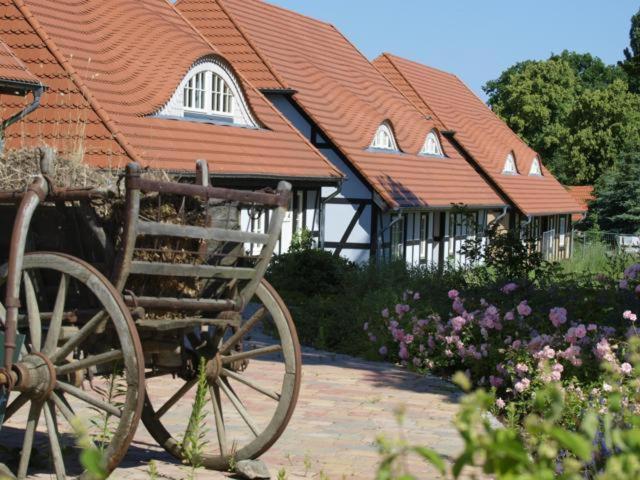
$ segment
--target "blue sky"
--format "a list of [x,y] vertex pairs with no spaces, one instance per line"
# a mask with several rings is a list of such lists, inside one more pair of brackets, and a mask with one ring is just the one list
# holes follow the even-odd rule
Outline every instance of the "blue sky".
[[520,60],[548,58],[549,54],[566,49],[592,53],[610,64],[622,58],[622,50],[627,47],[631,16],[640,9],[640,0],[447,0],[305,0],[269,0],[270,2],[334,24],[370,59],[385,51],[458,74],[479,96],[485,98],[481,88],[486,81],[497,77],[507,67]]

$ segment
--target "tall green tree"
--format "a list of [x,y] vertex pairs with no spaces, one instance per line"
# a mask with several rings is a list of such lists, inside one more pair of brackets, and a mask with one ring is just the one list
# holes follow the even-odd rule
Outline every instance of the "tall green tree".
[[629,92],[624,71],[618,66],[607,65],[600,59],[591,55],[564,51],[543,61],[527,61],[518,63],[503,72],[498,79],[488,82],[484,88],[489,97],[489,105],[507,124],[541,155],[545,164],[563,182],[569,184],[591,184],[605,171],[612,166],[629,145],[640,145],[640,96]]
[[595,188],[595,199],[590,206],[590,222],[597,224],[603,231],[633,234],[640,234],[640,153],[623,155],[615,165],[600,177]]
[[640,93],[640,8],[638,12],[631,18],[630,41],[630,46],[624,50],[624,54],[625,60],[619,63],[619,64],[628,76],[630,90],[636,93]]

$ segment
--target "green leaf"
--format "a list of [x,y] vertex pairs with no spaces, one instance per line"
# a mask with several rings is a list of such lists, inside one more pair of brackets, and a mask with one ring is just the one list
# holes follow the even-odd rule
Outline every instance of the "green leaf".
[[433,450],[424,447],[417,446],[412,448],[414,452],[415,452],[427,461],[436,468],[437,468],[440,473],[444,474],[446,470],[446,465],[444,461],[438,453]]
[[567,431],[559,427],[553,427],[550,432],[550,435],[563,447],[570,451],[583,461],[590,461],[592,454],[592,446],[591,442],[581,435],[579,434]]
[[108,474],[104,468],[104,460],[101,453],[98,449],[92,448],[90,449],[86,449],[81,452],[80,459],[83,466],[94,480],[102,480],[107,478]]

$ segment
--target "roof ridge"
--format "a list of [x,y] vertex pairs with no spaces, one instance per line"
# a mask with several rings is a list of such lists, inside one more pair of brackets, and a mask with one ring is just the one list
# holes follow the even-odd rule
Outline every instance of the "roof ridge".
[[278,82],[283,89],[289,88],[287,83],[278,73],[268,60],[250,38],[228,10],[222,0],[213,0],[218,4],[223,12],[229,19],[240,33],[245,40],[263,62],[267,68]]
[[127,155],[134,161],[142,164],[142,160],[117,127],[116,123],[112,121],[108,114],[99,104],[81,78],[40,24],[23,0],[13,0],[16,7],[41,39],[54,57],[62,67],[68,74],[98,117],[104,124]]
[[[391,54],[384,52],[380,56],[387,58],[389,62],[394,69],[401,77],[409,87],[429,110],[433,116],[437,119],[440,124],[446,128],[449,128],[446,124],[434,110],[432,109],[415,88],[412,83],[408,81],[408,80],[404,74],[397,66],[393,61],[392,57],[396,58]],[[388,79],[387,79],[390,84],[399,91],[401,95],[407,99],[413,105],[413,101],[407,96]],[[374,59],[373,65],[380,73],[383,77],[387,77],[376,67]],[[419,106],[414,105],[417,109]]]

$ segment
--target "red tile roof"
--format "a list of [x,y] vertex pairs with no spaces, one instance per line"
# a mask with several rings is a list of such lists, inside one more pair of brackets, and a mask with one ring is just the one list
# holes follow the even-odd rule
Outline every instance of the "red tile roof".
[[[584,211],[588,210],[589,202],[595,199],[594,190],[594,186],[564,186],[578,204],[583,207]],[[582,215],[578,214],[573,216],[571,220],[577,221],[581,219]]]
[[20,61],[6,44],[0,40],[0,80],[7,80],[13,82],[15,82],[39,85],[40,83],[38,79],[30,72],[22,61]]
[[[573,199],[546,168],[542,167],[543,176],[528,176],[533,161],[537,154],[529,147],[500,119],[456,76],[439,70],[388,54],[383,54],[372,63],[410,100],[427,115],[435,115],[448,129],[456,132],[455,138],[468,151],[479,166],[511,200],[519,210],[528,215],[536,215],[577,212],[583,210]],[[502,173],[507,156],[510,152],[514,154],[519,175],[506,175]]]
[[[42,101],[42,107],[7,132],[9,148],[45,142],[68,154],[79,153],[88,163],[103,167],[119,167],[133,159],[151,167],[177,171],[193,171],[194,161],[200,157],[209,161],[213,174],[326,179],[338,179],[341,175],[270,103],[244,76],[238,76],[251,110],[263,128],[255,129],[152,117],[168,102],[184,76],[195,62],[206,56],[224,59],[212,41],[208,41],[167,1],[157,0],[0,0],[0,36],[49,88]],[[17,109],[22,105],[13,98],[0,95],[0,108]],[[251,47],[238,38],[235,44],[236,50],[255,60]],[[274,84],[275,80],[265,75],[262,80]]]
[[[429,131],[442,128],[442,124],[435,118],[428,119],[400,94],[342,34],[330,25],[278,7],[254,0],[181,0],[176,6],[193,24],[204,26],[202,33],[213,42],[225,15],[237,26],[228,41],[216,45],[245,76],[251,75],[255,85],[263,89],[273,89],[272,77],[278,77],[280,85],[297,91],[294,97],[307,113],[391,207],[443,207],[457,202],[472,205],[503,205],[503,201],[445,138],[442,142],[447,158],[437,158],[418,155]],[[401,153],[370,152],[368,148],[379,125],[385,121],[391,122]],[[254,57],[244,63],[239,61],[243,56],[234,45],[234,38],[247,37],[256,48],[260,61]],[[264,76],[268,81],[259,81]]]

